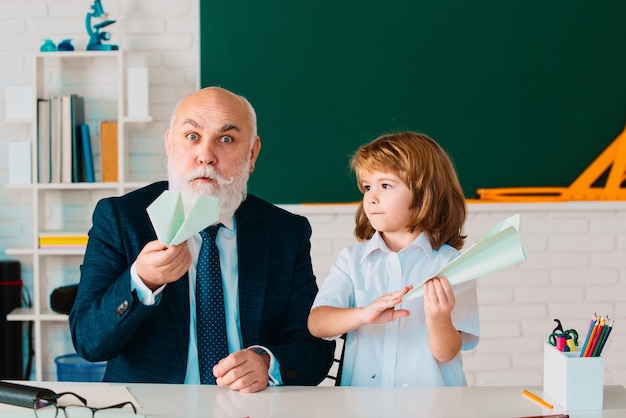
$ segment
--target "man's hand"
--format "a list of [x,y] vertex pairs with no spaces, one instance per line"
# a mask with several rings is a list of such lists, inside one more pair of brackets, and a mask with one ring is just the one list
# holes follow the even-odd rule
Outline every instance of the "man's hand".
[[165,284],[176,281],[185,274],[188,270],[192,260],[186,241],[178,245],[168,247],[156,240],[146,244],[138,256],[135,263],[137,273],[146,286],[153,291]]
[[270,358],[268,354],[259,354],[252,350],[248,349],[244,349],[230,354],[213,367],[213,373],[216,378],[217,385],[242,392],[250,393],[260,391],[266,388],[269,383],[269,376],[268,372],[269,368]]

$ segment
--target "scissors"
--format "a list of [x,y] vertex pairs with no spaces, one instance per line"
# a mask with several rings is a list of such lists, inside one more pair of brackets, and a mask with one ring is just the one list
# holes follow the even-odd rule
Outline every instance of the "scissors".
[[557,325],[549,336],[548,341],[551,345],[555,346],[559,351],[566,352],[575,352],[578,345],[578,334],[576,330],[572,329],[564,330],[561,323],[560,319],[554,319]]

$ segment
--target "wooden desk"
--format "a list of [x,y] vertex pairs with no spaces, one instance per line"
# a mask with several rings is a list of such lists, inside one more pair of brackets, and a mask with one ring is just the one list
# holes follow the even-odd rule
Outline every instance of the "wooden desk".
[[[123,384],[142,406],[138,413],[150,417],[186,418],[191,417],[232,417],[243,418],[318,417],[322,418],[341,417],[378,417],[477,418],[504,418],[537,416],[556,414],[566,412],[557,404],[551,411],[522,396],[523,387],[407,388],[307,387],[285,387],[269,388],[259,393],[249,394],[234,392],[214,386],[145,384]],[[622,386],[606,386],[604,392],[604,409],[595,411],[568,411],[570,418],[626,418],[626,389]],[[27,384],[50,388],[71,386],[77,388],[83,385],[94,385],[87,383],[50,382],[37,383],[28,382]],[[542,389],[535,387],[527,387],[535,394],[543,396]],[[107,384],[97,384],[105,391]],[[0,403],[0,416],[4,416]],[[550,403],[550,398],[544,397]]]

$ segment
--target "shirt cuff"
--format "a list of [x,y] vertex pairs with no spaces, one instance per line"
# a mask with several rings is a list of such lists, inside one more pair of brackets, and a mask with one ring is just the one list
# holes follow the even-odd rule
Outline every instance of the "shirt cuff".
[[282,385],[282,378],[280,374],[280,367],[279,363],[273,354],[270,350],[263,346],[257,345],[252,346],[247,348],[252,350],[259,354],[268,354],[270,358],[270,363],[268,371],[269,379],[269,386],[278,386]]
[[130,268],[131,282],[131,291],[136,291],[138,299],[143,305],[151,306],[156,304],[160,301],[161,297],[161,293],[165,287],[165,284],[160,287],[153,292],[149,289],[141,279],[136,271],[135,263],[133,263]]

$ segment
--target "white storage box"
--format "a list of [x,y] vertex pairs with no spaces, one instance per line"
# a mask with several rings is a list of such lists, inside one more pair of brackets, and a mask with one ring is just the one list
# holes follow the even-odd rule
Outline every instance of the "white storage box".
[[603,373],[604,359],[600,357],[579,357],[581,352],[561,352],[549,343],[545,343],[544,351],[543,390],[545,394],[553,399],[567,410],[590,410],[603,409]]

